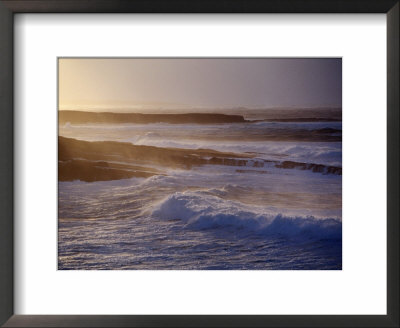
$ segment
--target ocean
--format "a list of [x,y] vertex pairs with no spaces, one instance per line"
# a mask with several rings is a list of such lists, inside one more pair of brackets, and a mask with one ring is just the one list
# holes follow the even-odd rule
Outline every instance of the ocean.
[[[342,270],[342,124],[340,120],[295,118],[272,120],[269,113],[259,110],[242,114],[245,122],[196,124],[192,122],[175,124],[162,122],[142,123],[80,123],[62,122],[59,126],[59,135],[68,146],[72,139],[78,140],[79,152],[70,151],[68,147],[59,159],[58,220],[58,269],[63,270],[187,270]],[[119,150],[105,154],[91,150],[93,145]],[[87,173],[83,178],[75,175],[76,167]]]

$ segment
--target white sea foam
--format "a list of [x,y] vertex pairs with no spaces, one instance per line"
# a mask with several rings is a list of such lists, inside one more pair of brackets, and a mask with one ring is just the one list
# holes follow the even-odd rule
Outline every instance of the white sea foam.
[[266,236],[273,235],[280,235],[288,237],[301,236],[308,238],[316,238],[320,239],[331,238],[341,238],[341,220],[334,218],[296,217],[285,216],[279,213],[275,213],[264,207],[249,206],[236,202],[222,199],[203,192],[196,192],[188,191],[186,192],[177,192],[169,196],[158,204],[157,208],[153,211],[152,215],[166,220],[172,220],[179,219],[186,223],[188,227],[202,230],[224,228],[233,228],[239,233],[254,233]]

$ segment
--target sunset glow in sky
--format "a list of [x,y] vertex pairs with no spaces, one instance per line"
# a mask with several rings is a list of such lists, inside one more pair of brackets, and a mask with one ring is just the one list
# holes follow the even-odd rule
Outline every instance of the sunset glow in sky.
[[309,59],[274,59],[270,58],[254,59],[125,59],[74,59],[59,59],[59,109],[69,109],[92,110],[106,108],[112,110],[123,108],[137,109],[180,108],[222,108],[237,107],[258,108],[281,107],[341,107],[342,97],[342,62],[340,58]]

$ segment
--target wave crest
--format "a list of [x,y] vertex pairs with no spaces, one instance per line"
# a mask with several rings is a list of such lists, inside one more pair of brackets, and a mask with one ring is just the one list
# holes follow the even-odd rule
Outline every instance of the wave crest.
[[158,204],[157,208],[153,211],[152,215],[165,220],[182,220],[188,227],[201,230],[225,228],[233,229],[240,233],[254,233],[266,236],[277,235],[288,237],[302,236],[315,239],[337,239],[341,238],[342,232],[342,224],[340,220],[332,218],[321,218],[296,216],[294,217],[286,216],[279,213],[266,213],[266,207],[249,206],[236,202],[222,199],[218,197],[207,194],[207,192],[198,191],[196,192],[178,192],[171,195]]

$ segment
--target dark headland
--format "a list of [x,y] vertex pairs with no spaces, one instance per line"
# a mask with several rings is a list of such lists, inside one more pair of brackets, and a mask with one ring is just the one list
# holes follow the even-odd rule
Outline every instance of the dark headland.
[[189,169],[195,166],[200,166],[208,164],[217,165],[245,166],[247,163],[246,159],[252,158],[255,155],[222,152],[206,149],[197,149],[197,150],[173,148],[161,148],[152,146],[136,145],[124,142],[104,141],[91,142],[58,136],[58,157],[59,169],[58,173],[59,181],[69,181],[78,180],[90,182],[123,179],[134,177],[147,177],[163,173],[147,165],[155,165],[163,167]]
[[181,124],[207,124],[230,123],[238,123],[247,122],[242,115],[232,115],[213,113],[196,113],[174,114],[153,114],[131,113],[94,112],[76,111],[68,111],[59,111],[59,123],[64,124],[68,122],[72,124],[97,123],[134,123],[139,124],[158,123]]

